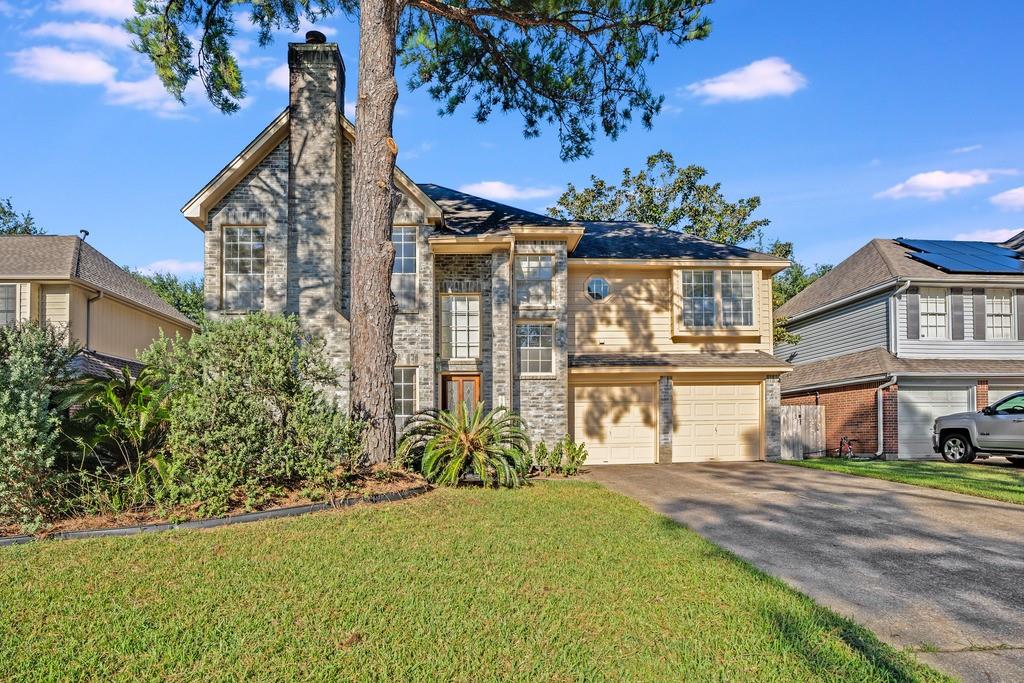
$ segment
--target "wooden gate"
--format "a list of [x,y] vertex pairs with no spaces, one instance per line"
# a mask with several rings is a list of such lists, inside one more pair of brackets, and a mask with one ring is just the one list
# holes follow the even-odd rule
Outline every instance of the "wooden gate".
[[781,410],[781,458],[799,460],[808,457],[821,457],[825,455],[824,407],[811,405],[782,405]]

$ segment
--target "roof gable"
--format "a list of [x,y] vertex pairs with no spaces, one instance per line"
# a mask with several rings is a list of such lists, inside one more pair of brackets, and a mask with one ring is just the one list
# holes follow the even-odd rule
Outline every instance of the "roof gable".
[[[183,215],[191,222],[202,230],[206,229],[208,214],[226,194],[240,182],[283,141],[290,135],[289,111],[286,107],[268,126],[181,208]],[[441,209],[396,165],[394,175],[394,180],[399,189],[423,206],[427,221],[441,221]],[[355,127],[349,120],[339,113],[342,133],[350,142],[355,138]]]

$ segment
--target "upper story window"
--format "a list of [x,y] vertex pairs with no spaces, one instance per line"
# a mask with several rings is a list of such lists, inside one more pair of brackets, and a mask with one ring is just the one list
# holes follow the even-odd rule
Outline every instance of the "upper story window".
[[1007,289],[991,289],[985,291],[985,323],[986,339],[1001,340],[1009,340],[1014,338],[1014,317],[1012,292]]
[[610,293],[610,286],[607,280],[601,277],[593,277],[587,281],[586,289],[586,293],[589,298],[594,301],[600,301],[606,299]]
[[553,324],[522,323],[516,325],[516,335],[520,369],[520,374],[550,374],[553,370]]
[[516,300],[518,304],[537,305],[546,305],[551,302],[552,294],[553,259],[552,255],[525,255],[515,257],[515,278]]
[[480,337],[480,297],[476,295],[443,295],[442,300],[442,357],[450,359],[471,359],[479,357]]
[[748,327],[754,325],[754,300],[753,273],[749,271],[723,271],[720,273],[721,281],[722,315],[722,323],[724,327]]
[[397,429],[402,429],[406,422],[415,412],[416,376],[416,368],[408,367],[395,367],[394,372],[394,416]]
[[392,276],[392,290],[396,298],[400,310],[407,310],[414,309],[416,305],[417,267],[417,227],[394,227],[392,231],[392,240],[395,250],[395,258]]
[[265,236],[265,229],[256,227],[226,227],[224,231],[224,307],[229,310],[246,311],[262,309],[264,304]]
[[682,271],[682,303],[683,325],[688,328],[712,327],[716,326],[717,316],[717,309],[715,287],[715,272],[707,270]]
[[11,325],[17,322],[17,286],[13,284],[0,285],[0,325]]
[[920,339],[945,339],[947,335],[947,290],[936,288],[920,288],[919,295]]

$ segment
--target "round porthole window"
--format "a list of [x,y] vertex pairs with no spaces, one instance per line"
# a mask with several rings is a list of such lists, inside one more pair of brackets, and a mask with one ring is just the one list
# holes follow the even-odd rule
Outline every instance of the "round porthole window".
[[604,278],[598,277],[590,279],[587,284],[587,296],[594,301],[600,301],[605,299],[609,296],[610,290],[609,283]]

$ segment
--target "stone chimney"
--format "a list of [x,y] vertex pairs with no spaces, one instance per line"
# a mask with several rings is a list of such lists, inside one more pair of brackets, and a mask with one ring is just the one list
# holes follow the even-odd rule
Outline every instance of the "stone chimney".
[[291,305],[297,308],[301,318],[329,308],[341,311],[341,302],[335,294],[335,285],[341,272],[342,214],[341,188],[342,174],[342,139],[339,116],[344,100],[344,67],[337,44],[324,42],[323,33],[309,31],[306,43],[291,43],[288,50],[290,139],[289,146],[289,226],[296,257],[292,264],[298,277],[291,277],[297,299],[289,296]]
[[346,295],[344,257],[347,251],[343,215],[343,161],[344,143],[340,121],[344,101],[345,69],[337,44],[327,42],[322,32],[309,31],[305,43],[290,43],[288,49],[289,81],[289,174],[288,197],[289,257],[289,310],[297,312],[303,325],[327,341],[329,355],[340,362],[348,358],[349,328],[342,315]]

